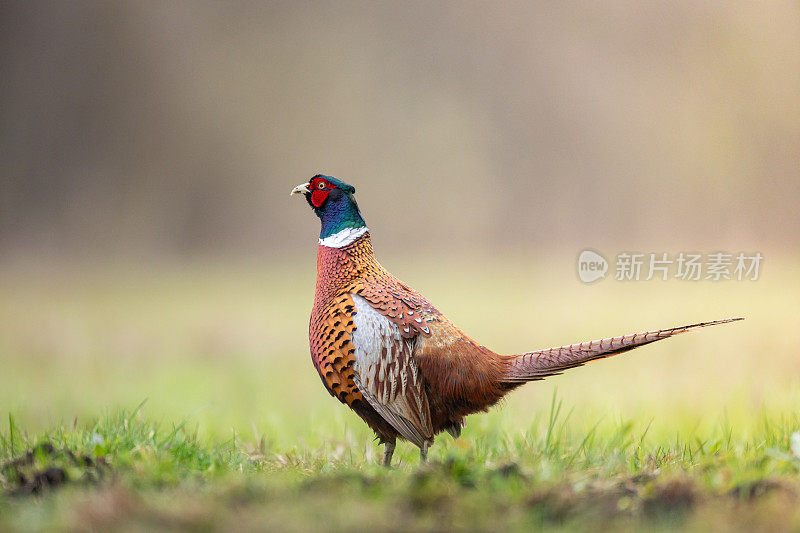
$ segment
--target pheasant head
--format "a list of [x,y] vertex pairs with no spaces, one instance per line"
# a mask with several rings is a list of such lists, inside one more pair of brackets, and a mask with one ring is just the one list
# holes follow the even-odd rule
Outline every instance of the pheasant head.
[[317,174],[306,183],[298,185],[291,191],[291,195],[298,194],[303,194],[309,204],[321,221],[320,243],[332,247],[339,247],[350,242],[367,231],[365,222],[361,214],[354,196],[355,191],[354,187],[332,176]]

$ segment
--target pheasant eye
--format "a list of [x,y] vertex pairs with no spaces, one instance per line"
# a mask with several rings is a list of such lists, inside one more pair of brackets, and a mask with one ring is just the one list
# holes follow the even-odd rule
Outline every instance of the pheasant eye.
[[317,188],[321,190],[325,188],[325,183],[321,181],[320,181],[317,186]]

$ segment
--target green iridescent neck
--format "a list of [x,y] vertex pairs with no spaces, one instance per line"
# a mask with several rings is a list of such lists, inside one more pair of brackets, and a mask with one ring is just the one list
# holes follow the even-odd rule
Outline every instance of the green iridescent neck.
[[346,193],[332,194],[322,209],[315,210],[322,221],[320,236],[320,242],[343,232],[350,234],[358,230],[366,229],[366,224],[361,214],[357,204],[352,194]]

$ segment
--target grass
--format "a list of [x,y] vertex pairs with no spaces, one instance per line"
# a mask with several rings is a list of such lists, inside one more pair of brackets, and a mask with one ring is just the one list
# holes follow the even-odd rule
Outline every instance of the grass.
[[[693,321],[745,314],[746,322],[679,337],[524,388],[490,413],[470,417],[461,439],[439,436],[428,464],[420,466],[414,447],[400,444],[391,471],[377,466],[381,451],[363,423],[324,392],[309,362],[305,334],[313,287],[312,267],[180,265],[145,270],[4,268],[0,281],[0,433],[0,530],[83,529],[277,529],[496,530],[500,528],[698,530],[800,530],[800,459],[791,447],[791,435],[800,429],[800,362],[792,289],[800,288],[793,261],[772,260],[772,275],[754,283],[624,283],[607,280],[592,286],[581,285],[557,257],[549,264],[513,256],[499,270],[492,259],[441,258],[436,264],[459,264],[458,270],[443,272],[430,265],[385,261],[479,341],[506,353]],[[69,482],[39,489],[30,481],[50,469],[62,469]],[[503,309],[487,318],[485,309]]]
[[[349,442],[275,450],[262,438],[233,435],[224,442],[201,439],[191,421],[168,427],[153,423],[141,408],[107,415],[88,426],[60,426],[38,435],[21,434],[11,418],[8,432],[0,440],[0,452],[5,463],[47,442],[56,450],[70,450],[90,456],[97,468],[80,467],[58,455],[40,454],[31,466],[3,469],[4,497],[0,498],[0,525],[11,529],[90,528],[230,528],[243,525],[301,531],[322,525],[333,530],[374,527],[390,529],[481,529],[545,527],[570,530],[594,527],[709,528],[747,529],[746,524],[765,523],[784,529],[800,527],[797,495],[800,459],[789,452],[790,432],[800,424],[799,419],[772,420],[764,415],[760,429],[747,438],[723,423],[709,432],[662,442],[648,437],[648,427],[638,427],[633,421],[600,423],[587,433],[564,413],[562,400],[554,398],[547,415],[536,420],[527,430],[516,434],[498,433],[485,422],[465,438],[466,445],[452,446],[422,467],[408,460],[389,471],[364,458],[362,437]],[[60,490],[15,493],[14,472],[62,466],[74,483]]]

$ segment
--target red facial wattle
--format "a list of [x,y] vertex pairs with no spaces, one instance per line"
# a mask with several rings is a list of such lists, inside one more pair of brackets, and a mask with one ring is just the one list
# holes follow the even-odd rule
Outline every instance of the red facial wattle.
[[318,208],[322,206],[326,199],[330,191],[326,190],[314,189],[311,194],[311,201],[314,206]]

